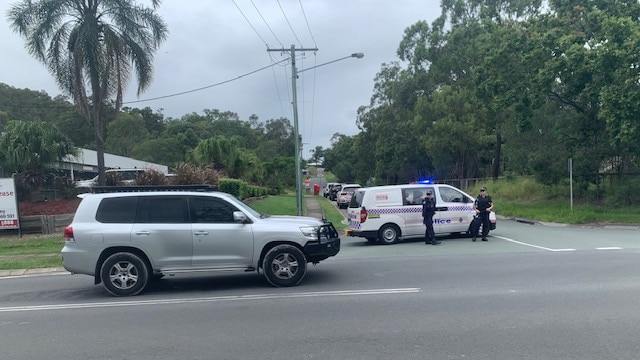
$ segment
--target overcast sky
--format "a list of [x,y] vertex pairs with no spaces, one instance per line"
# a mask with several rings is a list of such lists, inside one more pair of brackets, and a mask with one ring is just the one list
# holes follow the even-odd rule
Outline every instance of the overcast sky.
[[[204,108],[236,112],[242,121],[255,114],[263,121],[286,116],[293,125],[291,62],[286,61],[249,75],[241,76],[289,58],[291,44],[298,48],[318,48],[317,52],[296,52],[298,74],[297,87],[299,130],[302,137],[304,158],[309,158],[309,151],[317,146],[330,147],[330,138],[337,132],[347,135],[357,134],[356,113],[359,106],[368,105],[373,91],[373,81],[382,64],[397,60],[396,50],[406,28],[421,19],[431,23],[440,13],[439,0],[164,0],[158,11],[168,25],[169,35],[155,56],[153,83],[139,98],[135,95],[137,83],[131,82],[124,100],[127,106],[160,110],[167,117],[179,118],[188,113],[203,113]],[[2,50],[0,72],[0,81],[14,87],[46,91],[51,97],[61,94],[45,67],[26,52],[23,39],[11,31],[7,19],[7,10],[16,0],[0,0]],[[155,100],[139,101],[207,87],[212,87],[182,95]],[[348,56],[353,53],[365,53],[362,59],[351,58],[324,65],[329,62]],[[266,48],[275,49],[285,48],[288,52],[268,52]]]

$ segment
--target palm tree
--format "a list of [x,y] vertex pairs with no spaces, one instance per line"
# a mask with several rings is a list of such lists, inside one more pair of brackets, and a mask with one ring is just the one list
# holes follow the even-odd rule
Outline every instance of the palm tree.
[[26,49],[35,57],[46,65],[61,89],[72,96],[79,112],[85,116],[94,128],[98,159],[99,183],[104,186],[104,135],[106,106],[112,101],[117,113],[121,107],[123,91],[135,71],[139,95],[150,85],[152,77],[152,61],[154,53],[167,35],[166,23],[153,11],[160,5],[161,0],[152,0],[152,8],[139,5],[130,0],[22,0],[11,7],[8,12],[11,28],[26,39]]

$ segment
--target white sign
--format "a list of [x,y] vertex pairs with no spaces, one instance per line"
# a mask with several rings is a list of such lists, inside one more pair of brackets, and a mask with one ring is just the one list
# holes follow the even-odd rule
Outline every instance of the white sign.
[[17,195],[15,189],[14,178],[0,178],[0,229],[19,229],[19,220],[17,208]]

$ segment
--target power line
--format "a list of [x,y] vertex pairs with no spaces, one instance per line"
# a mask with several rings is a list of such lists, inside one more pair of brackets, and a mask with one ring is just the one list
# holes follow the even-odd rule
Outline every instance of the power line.
[[[280,105],[283,116],[283,117],[287,117],[285,115],[285,112],[282,103],[282,99],[279,88],[278,84],[277,77],[275,70],[275,67],[272,67],[272,70],[277,93],[278,95],[279,105]],[[273,64],[274,62],[273,58],[271,54],[272,53],[268,53]]]
[[281,5],[279,0],[276,0],[281,11],[287,23],[295,38],[298,42],[298,43],[302,48],[302,43],[298,37],[287,17]]
[[263,16],[260,11],[255,4],[253,0],[251,0],[251,2],[254,7],[269,30],[272,34],[276,40],[280,45],[280,46],[284,48],[284,46],[267,22]]
[[232,0],[232,1],[238,10],[256,34],[263,42],[267,48],[269,47],[265,39],[260,35],[256,29],[248,19],[234,0]]
[[265,69],[270,68],[282,62],[289,60],[289,58],[282,60],[263,67],[258,69],[238,76],[234,78],[223,81],[210,85],[191,90],[186,91],[158,97],[144,99],[133,101],[123,102],[123,104],[129,104],[142,102],[156,100],[161,99],[178,96],[206,89],[217,86],[234,81],[246,76],[256,73]]
[[302,0],[299,0],[299,2],[305,21],[306,25],[315,47],[317,48],[317,44],[315,39],[311,31],[309,24],[302,2]]

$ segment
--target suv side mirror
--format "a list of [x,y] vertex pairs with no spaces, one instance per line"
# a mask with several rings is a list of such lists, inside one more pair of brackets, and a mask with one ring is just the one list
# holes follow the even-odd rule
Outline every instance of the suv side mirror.
[[246,215],[243,212],[239,211],[234,211],[233,214],[233,218],[235,222],[244,223],[246,223],[248,219]]

